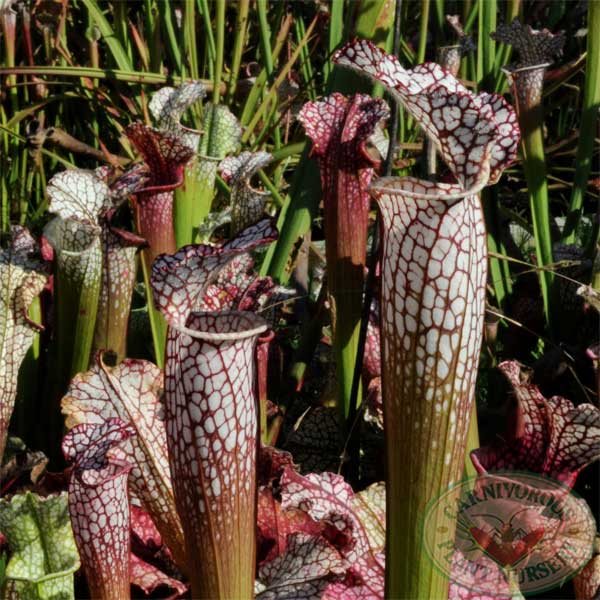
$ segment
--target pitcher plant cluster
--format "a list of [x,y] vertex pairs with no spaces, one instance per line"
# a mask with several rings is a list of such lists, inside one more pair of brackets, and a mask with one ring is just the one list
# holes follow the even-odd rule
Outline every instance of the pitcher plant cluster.
[[[474,572],[472,589],[436,568],[423,545],[422,518],[431,502],[458,484],[470,469],[482,478],[509,471],[525,471],[555,480],[570,491],[584,468],[600,457],[600,409],[592,402],[573,402],[530,380],[515,359],[494,364],[512,398],[506,433],[480,445],[477,440],[476,384],[481,357],[492,354],[494,324],[488,298],[494,289],[487,202],[507,169],[522,162],[528,187],[539,285],[545,320],[555,328],[564,282],[546,270],[562,250],[552,245],[543,141],[543,75],[565,40],[515,22],[497,27],[492,39],[514,47],[520,60],[506,72],[513,95],[475,90],[458,76],[476,46],[455,15],[447,17],[459,42],[441,47],[437,60],[406,69],[399,58],[367,39],[332,44],[331,69],[340,82],[355,78],[366,92],[332,91],[288,110],[287,116],[307,138],[303,163],[297,170],[313,168],[316,220],[312,232],[301,231],[302,194],[282,202],[281,144],[265,151],[248,142],[247,127],[217,97],[203,102],[215,86],[189,77],[176,86],[163,87],[145,100],[146,119],[120,129],[131,159],[89,169],[59,169],[46,184],[48,222],[36,238],[23,226],[14,226],[0,255],[0,457],[6,453],[0,479],[0,576],[3,598],[73,598],[84,589],[92,598],[115,600],[138,594],[160,597],[289,599],[482,598]],[[20,388],[42,346],[49,360],[42,408],[52,470],[32,450],[18,452],[8,429]],[[497,558],[488,562],[500,575],[496,598],[523,597],[506,569],[510,549],[480,531],[476,541]],[[420,172],[402,155],[388,125],[399,117],[422,132]],[[598,556],[589,551],[578,565],[574,588],[578,598],[592,598],[600,585]],[[273,258],[291,244],[297,247],[293,277],[273,270]],[[148,334],[144,357],[131,349],[140,321]],[[269,44],[264,2],[258,1],[262,44]],[[298,398],[311,392],[321,396],[309,409]],[[321,265],[322,278],[304,277],[314,261]],[[291,343],[289,323],[297,320],[301,334]],[[187,126],[192,111],[201,114],[199,129]],[[457,549],[450,561],[457,570],[463,558]],[[586,284],[580,294],[594,298],[594,289]]]

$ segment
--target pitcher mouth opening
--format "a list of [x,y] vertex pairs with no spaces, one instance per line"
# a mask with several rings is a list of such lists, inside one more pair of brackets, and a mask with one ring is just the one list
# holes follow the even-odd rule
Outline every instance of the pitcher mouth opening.
[[228,311],[216,313],[199,311],[190,313],[184,326],[170,324],[169,327],[191,337],[211,342],[218,342],[237,341],[259,336],[268,329],[267,322],[261,317],[251,312],[241,311]]
[[460,200],[478,193],[486,186],[488,182],[487,178],[479,185],[465,191],[460,184],[456,183],[451,184],[438,182],[430,182],[413,177],[407,176],[405,177],[382,177],[378,179],[369,186],[369,193],[377,199],[384,195],[400,195],[419,200],[434,200],[451,201]]

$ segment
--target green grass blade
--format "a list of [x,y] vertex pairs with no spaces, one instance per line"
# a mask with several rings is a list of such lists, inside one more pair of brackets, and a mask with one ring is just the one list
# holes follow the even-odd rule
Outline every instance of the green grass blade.
[[199,75],[199,66],[197,49],[196,30],[195,18],[196,16],[196,5],[194,0],[186,0],[185,4],[184,23],[184,41],[186,53],[185,55],[189,63],[190,75],[192,79],[198,79]]
[[309,149],[305,148],[295,172],[292,182],[291,190],[279,215],[277,226],[279,230],[279,237],[272,251],[272,257],[269,264],[269,253],[265,259],[264,268],[270,276],[283,283],[287,282],[290,276],[289,261],[297,240],[308,231],[317,212],[321,196],[321,189],[319,173],[315,163],[308,158]]
[[[309,100],[315,100],[317,97],[317,93],[315,85],[315,72],[311,60],[309,47],[305,46],[302,49],[300,60],[301,60],[301,71]],[[294,20],[294,27],[296,39],[296,43],[299,43],[304,37],[306,33],[306,27],[302,17],[299,13]],[[324,65],[327,67],[328,63]]]
[[584,197],[586,193],[592,164],[600,103],[600,0],[589,0],[588,5],[588,28],[587,53],[583,102],[579,131],[579,138],[575,163],[575,170],[567,220],[563,232],[563,241],[569,245],[576,242]]
[[[240,122],[243,126],[247,126],[254,114],[259,101],[264,89],[265,84],[267,80],[267,68],[263,67],[251,89],[241,114]],[[273,63],[277,60],[288,38],[288,34],[292,24],[292,16],[288,14],[288,18],[285,19],[278,33],[272,52]]]
[[[259,36],[261,52],[261,56],[266,70],[268,82],[272,81],[274,73],[273,72],[274,66],[271,47],[271,32],[267,17],[267,0],[257,0],[258,15],[259,21]],[[268,114],[270,118],[265,119],[264,130],[268,127],[271,120],[277,116],[277,93],[269,94],[268,98],[261,107],[269,110]],[[275,150],[281,146],[281,140],[279,128],[275,127],[274,134]],[[305,49],[305,44],[299,44],[300,49]]]
[[[83,67],[54,67],[36,66],[34,67],[24,67],[6,68],[0,67],[0,75],[18,74],[25,75],[40,75],[74,77],[79,78],[84,77],[123,81],[131,83],[148,84],[164,84],[169,83],[180,84],[184,79],[177,75],[169,76],[159,73],[130,70],[123,70]],[[209,80],[200,80],[206,87],[208,91],[213,91],[213,82]],[[221,85],[221,91],[225,88]]]
[[225,0],[216,0],[217,15],[216,16],[216,52],[214,66],[212,100],[215,105],[220,102],[220,86],[222,79],[224,56],[225,17]]
[[169,0],[160,0],[157,5],[160,17],[159,21],[163,28],[167,44],[166,49],[173,63],[175,72],[183,76],[182,67],[182,58],[180,44],[173,21],[174,16],[173,13],[174,8]]
[[273,106],[277,99],[277,90],[297,60],[303,48],[308,42],[315,26],[318,21],[314,18],[307,30],[306,34],[291,54],[289,59],[279,72],[268,92],[263,102],[255,112],[242,136],[242,142],[247,143],[250,139],[255,129],[261,120]]
[[96,24],[102,37],[106,43],[115,62],[121,70],[130,72],[134,70],[128,55],[111,26],[105,17],[102,11],[95,0],[81,0],[89,12],[91,18]]
[[[553,263],[552,239],[551,235],[549,201],[543,135],[543,107],[539,106],[535,111],[528,111],[528,123],[521,123],[523,156],[523,168],[529,193],[537,259],[540,266],[547,266]],[[551,290],[554,278],[551,270],[540,270],[539,277],[544,308],[547,324],[552,326],[551,309]]]
[[207,0],[197,0],[198,10],[202,17],[204,25],[204,33],[207,50],[209,64],[211,69],[213,69],[216,58],[216,46],[211,24],[211,18]]
[[496,0],[488,0],[478,3],[480,5],[478,15],[479,19],[478,34],[477,75],[477,80],[481,89],[492,90],[494,86],[496,62],[496,42],[490,37],[490,33],[496,30],[496,23],[497,7]]
[[242,56],[246,43],[246,35],[248,23],[249,4],[249,0],[239,0],[238,4],[238,8],[235,26],[235,36],[231,62],[229,83],[227,91],[226,102],[229,106],[232,103],[236,89],[240,68]]
[[430,0],[422,0],[421,5],[421,13],[419,29],[419,39],[417,53],[417,63],[419,64],[424,62],[425,58],[427,38],[429,23],[430,4]]
[[[368,39],[387,51],[391,50],[391,38],[395,8],[395,2],[387,0],[373,0],[369,2],[349,3],[347,7],[343,39],[347,40],[355,38]],[[338,91],[347,94],[358,92],[373,92],[380,96],[382,88],[378,84],[374,86],[365,80],[357,79],[347,70],[334,66],[327,81],[327,92]]]
[[271,43],[270,45],[271,33],[267,16],[268,11],[267,0],[257,0],[257,6],[259,26],[259,39],[262,59],[267,72],[268,78],[271,79],[273,72],[273,59],[271,51]]
[[330,19],[328,35],[328,46],[329,58],[324,65],[324,74],[327,80],[328,79],[333,69],[333,65],[330,59],[332,54],[336,50],[343,40],[344,30],[344,0],[332,0],[330,11]]
[[494,187],[482,190],[481,197],[486,222],[488,249],[490,253],[489,260],[490,275],[496,303],[499,308],[503,309],[511,290],[511,281],[501,263],[495,255],[501,253],[502,249],[501,234],[501,221],[498,198],[497,189]]

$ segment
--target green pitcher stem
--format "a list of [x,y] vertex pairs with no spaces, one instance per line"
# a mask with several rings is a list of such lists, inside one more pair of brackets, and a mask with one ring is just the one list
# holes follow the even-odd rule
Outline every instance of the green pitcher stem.
[[198,233],[199,227],[210,212],[215,191],[215,179],[219,158],[199,156],[186,167],[184,185],[176,190],[174,194],[174,225],[176,242],[178,248],[184,245],[201,242]]
[[[551,235],[548,190],[543,135],[543,109],[540,104],[519,115],[522,134],[523,166],[529,192],[530,204],[538,266],[543,268],[553,264],[552,239]],[[550,270],[540,270],[538,273],[547,324],[552,325],[551,292],[555,274]]]
[[[58,299],[56,307],[56,342],[59,366],[58,371],[59,392],[63,392],[72,376],[79,372],[86,371],[89,365],[99,298],[101,279],[101,259],[88,261],[89,265],[81,279],[71,277],[67,269],[61,268],[60,261],[56,274],[56,298]],[[99,239],[94,242],[94,248],[89,251],[101,255]]]

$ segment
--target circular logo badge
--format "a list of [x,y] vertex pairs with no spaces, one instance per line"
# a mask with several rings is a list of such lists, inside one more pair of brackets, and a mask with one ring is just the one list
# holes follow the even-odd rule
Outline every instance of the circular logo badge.
[[517,589],[524,595],[544,591],[560,585],[577,573],[591,558],[596,526],[587,503],[558,482],[538,475],[521,472],[500,472],[466,480],[452,487],[429,505],[422,523],[423,539],[428,555],[438,569],[448,576],[452,584],[478,593],[496,596],[511,596]]

